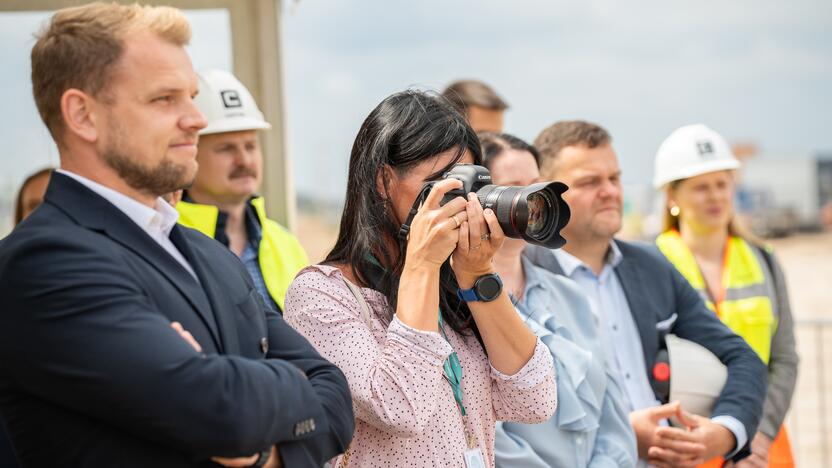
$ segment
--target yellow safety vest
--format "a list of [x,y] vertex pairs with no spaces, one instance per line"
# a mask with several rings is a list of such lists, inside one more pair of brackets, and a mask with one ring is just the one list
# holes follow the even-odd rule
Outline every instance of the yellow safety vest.
[[769,360],[772,339],[777,327],[776,303],[771,273],[761,252],[740,237],[730,236],[725,249],[722,272],[722,290],[715,304],[707,293],[706,284],[693,254],[682,239],[678,231],[670,230],[658,236],[655,242],[661,251],[699,293],[709,308],[714,311],[727,326],[744,339],[767,365]]
[[[262,237],[259,245],[258,260],[261,272],[269,294],[278,306],[283,310],[285,297],[287,291],[296,274],[309,263],[305,252],[296,237],[277,223],[266,217],[263,197],[257,197],[250,201],[256,212],[262,229]],[[216,206],[192,203],[181,200],[175,207],[180,214],[179,223],[183,225],[197,230],[214,239],[219,210]]]

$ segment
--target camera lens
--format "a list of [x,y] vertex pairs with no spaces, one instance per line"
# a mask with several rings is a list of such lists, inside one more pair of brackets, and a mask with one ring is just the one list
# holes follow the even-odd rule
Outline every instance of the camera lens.
[[534,236],[538,235],[545,230],[549,220],[549,213],[551,205],[542,193],[533,193],[527,197],[528,213],[528,218],[526,232],[529,236]]
[[487,185],[476,192],[483,208],[491,208],[495,213],[503,231],[508,237],[521,238],[530,243],[552,248],[560,248],[566,243],[560,233],[561,229],[566,225],[570,217],[570,209],[560,195],[568,188],[558,181],[550,183],[539,183],[524,187],[520,186],[507,186]]

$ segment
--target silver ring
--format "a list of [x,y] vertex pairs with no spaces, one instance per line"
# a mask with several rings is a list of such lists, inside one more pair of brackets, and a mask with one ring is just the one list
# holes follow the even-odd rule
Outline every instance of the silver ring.
[[460,221],[457,219],[456,215],[454,215],[450,218],[453,219],[456,225],[456,228],[459,228],[461,225]]
[[480,238],[482,241],[486,241],[490,239],[490,235],[489,233],[485,233],[480,236]]
[[470,250],[477,250],[481,248],[481,244],[476,246],[470,247]]

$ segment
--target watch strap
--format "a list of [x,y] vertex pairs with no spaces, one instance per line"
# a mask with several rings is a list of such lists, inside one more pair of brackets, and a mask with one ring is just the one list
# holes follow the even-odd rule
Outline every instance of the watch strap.
[[457,291],[457,294],[460,300],[466,302],[471,302],[480,301],[480,297],[477,293],[475,288],[467,289],[463,289],[459,288]]

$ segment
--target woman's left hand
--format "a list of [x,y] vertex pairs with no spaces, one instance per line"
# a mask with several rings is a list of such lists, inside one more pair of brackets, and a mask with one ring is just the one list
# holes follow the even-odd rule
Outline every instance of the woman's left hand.
[[451,258],[451,264],[461,288],[471,288],[478,277],[494,272],[492,257],[501,246],[505,237],[494,212],[490,208],[484,211],[475,193],[469,193],[466,209],[468,219],[462,223],[459,229],[459,240]]

